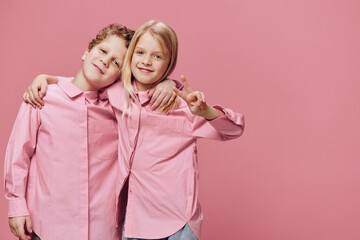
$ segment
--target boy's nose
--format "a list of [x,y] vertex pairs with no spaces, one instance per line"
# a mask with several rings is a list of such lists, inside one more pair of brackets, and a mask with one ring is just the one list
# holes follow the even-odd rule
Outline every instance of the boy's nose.
[[100,60],[105,67],[107,67],[109,63],[109,59],[105,58],[101,59]]

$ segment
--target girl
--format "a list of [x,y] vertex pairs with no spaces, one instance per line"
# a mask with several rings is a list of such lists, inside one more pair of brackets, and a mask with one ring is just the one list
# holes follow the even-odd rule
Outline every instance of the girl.
[[151,87],[166,78],[174,69],[176,65],[178,46],[177,36],[173,30],[164,23],[152,20],[147,22],[136,31],[128,49],[124,62],[122,72],[122,81],[107,88],[109,100],[112,105],[119,124],[119,144],[121,148],[119,159],[120,176],[116,190],[117,195],[128,180],[128,198],[123,236],[123,240],[129,239],[200,239],[202,212],[200,207],[198,193],[199,189],[199,173],[197,157],[197,138],[206,138],[224,141],[236,138],[242,134],[244,127],[243,115],[221,107],[207,105],[203,92],[193,91],[183,76],[181,77],[187,93],[174,89],[178,96],[169,107],[163,108],[155,112],[151,110],[149,102],[148,92]]
[[119,85],[110,87],[108,92],[110,103],[114,106],[117,117],[128,115],[129,118],[140,119],[137,131],[129,132],[130,138],[135,139],[133,149],[129,159],[122,159],[128,162],[130,169],[127,211],[125,221],[123,239],[195,239],[200,238],[202,215],[198,197],[198,168],[196,143],[198,138],[209,138],[223,141],[238,137],[242,134],[244,126],[243,115],[217,106],[213,107],[207,104],[203,93],[192,90],[182,75],[183,83],[187,94],[174,89],[180,98],[176,99],[170,107],[157,112],[151,111],[149,107],[149,99],[146,92],[150,87],[166,78],[175,68],[177,57],[178,43],[176,34],[170,27],[163,23],[152,20],[144,24],[136,31],[128,49],[122,71],[122,79],[125,89],[125,102],[119,94],[120,90]]

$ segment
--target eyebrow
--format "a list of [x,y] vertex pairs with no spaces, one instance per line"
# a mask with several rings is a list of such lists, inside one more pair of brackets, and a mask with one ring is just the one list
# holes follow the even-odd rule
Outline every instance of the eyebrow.
[[[165,55],[166,53],[162,50],[158,51],[151,52],[154,53],[160,53]],[[139,46],[135,47],[135,50],[141,49],[139,50],[145,50],[145,48],[140,46],[138,47]]]
[[[99,43],[98,46],[103,43],[102,47],[106,49],[108,52],[110,48],[108,43],[107,45],[106,43],[104,44],[103,42],[101,43]],[[122,58],[119,56],[114,56],[114,59],[119,63],[123,62],[119,60]]]

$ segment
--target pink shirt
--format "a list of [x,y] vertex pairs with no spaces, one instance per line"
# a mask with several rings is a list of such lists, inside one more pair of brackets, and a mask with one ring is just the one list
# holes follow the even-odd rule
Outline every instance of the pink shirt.
[[97,91],[83,92],[71,83],[72,78],[61,79],[57,85],[50,85],[44,98],[45,106],[40,110],[23,103],[16,119],[7,148],[4,168],[5,194],[9,204],[9,217],[31,215],[33,229],[43,240],[56,240],[63,239],[80,240],[119,239],[116,223],[116,198],[115,189],[118,172],[118,163],[117,159],[118,147],[117,141],[118,137],[117,124],[113,111],[107,99],[100,99]]
[[120,82],[108,88],[109,101],[115,109],[115,114],[118,120],[121,135],[126,136],[120,143],[122,149],[128,149],[120,156],[121,184],[125,181],[127,171],[130,171],[129,178],[129,184],[128,201],[125,226],[125,236],[129,238],[144,238],[149,239],[162,238],[172,235],[188,223],[196,236],[200,238],[202,215],[198,197],[199,185],[199,171],[197,157],[197,138],[205,138],[224,141],[238,137],[242,134],[244,126],[244,119],[242,114],[219,107],[226,115],[210,122],[201,117],[195,116],[190,112],[186,103],[180,98],[179,107],[168,115],[152,112],[149,107],[149,99],[146,92],[137,92],[141,105],[140,110],[133,101],[132,104],[131,121],[126,118],[122,122],[122,116],[124,100],[124,87]]

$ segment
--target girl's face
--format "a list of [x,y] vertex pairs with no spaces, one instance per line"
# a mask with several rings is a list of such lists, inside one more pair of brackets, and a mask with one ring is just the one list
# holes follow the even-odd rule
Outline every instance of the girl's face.
[[132,56],[131,65],[131,70],[136,82],[136,85],[139,91],[144,91],[148,89],[161,78],[167,69],[170,59],[170,55],[167,49],[162,47],[159,41],[154,38],[149,32],[145,32],[139,39],[137,43]]

